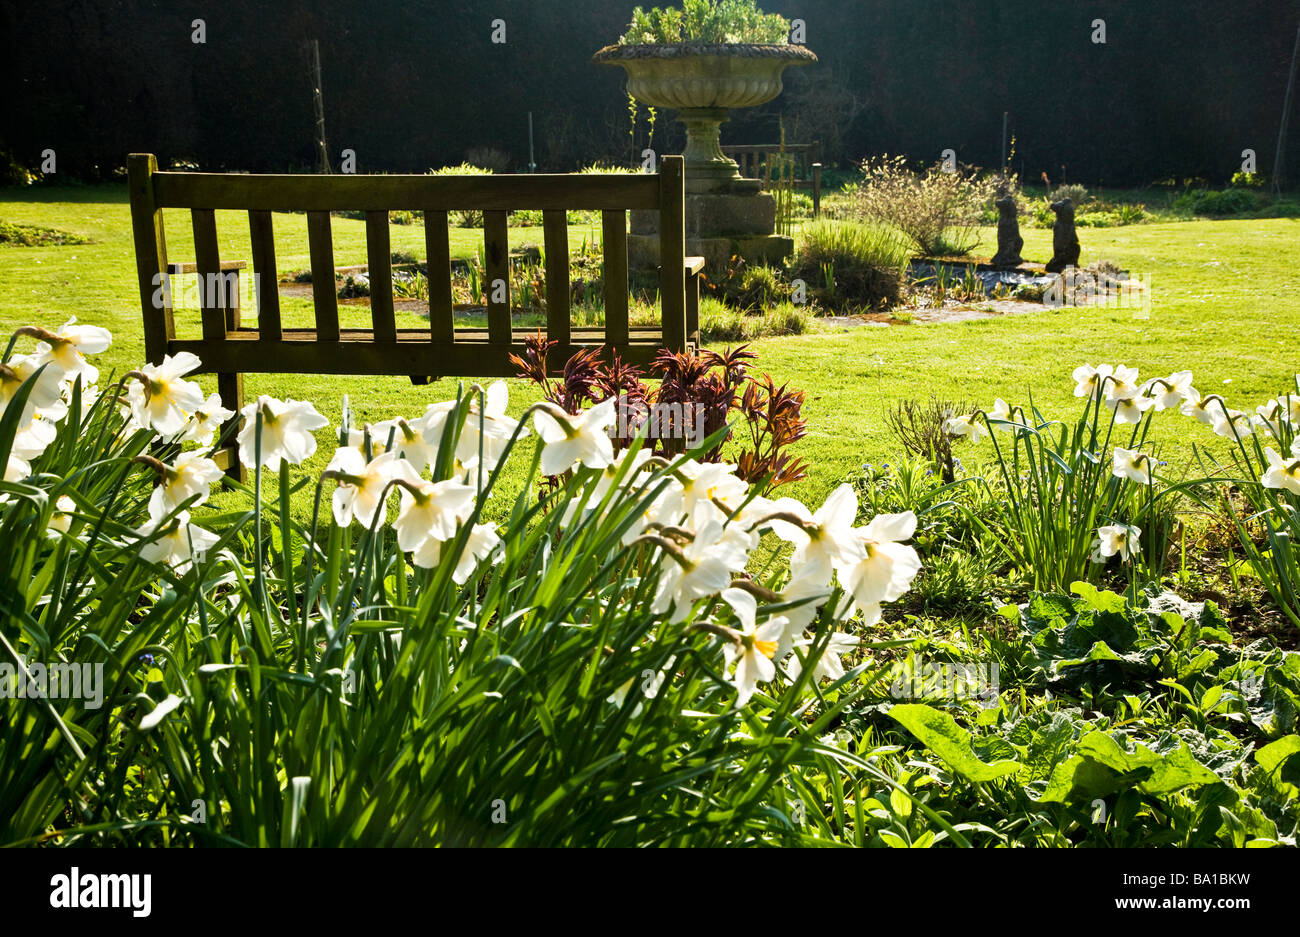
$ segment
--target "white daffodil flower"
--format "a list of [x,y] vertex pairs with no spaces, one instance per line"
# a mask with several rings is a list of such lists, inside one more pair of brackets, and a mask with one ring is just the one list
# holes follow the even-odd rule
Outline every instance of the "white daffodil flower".
[[262,395],[257,401],[246,406],[241,411],[245,421],[238,435],[239,457],[244,466],[256,469],[256,428],[258,411],[262,414],[261,465],[274,471],[279,469],[282,461],[292,465],[300,464],[315,453],[317,446],[313,431],[329,426],[329,421],[318,412],[311,403],[287,399],[283,401]]
[[1258,426],[1264,426],[1275,438],[1282,437],[1283,425],[1288,425],[1294,430],[1300,429],[1300,397],[1286,394],[1257,407],[1253,422]]
[[1274,489],[1284,489],[1300,496],[1300,441],[1292,447],[1292,453],[1296,458],[1288,464],[1273,448],[1265,448],[1264,452],[1269,466],[1261,477],[1261,483],[1264,487]]
[[190,523],[189,512],[182,512],[174,518],[165,522],[153,519],[135,532],[142,539],[150,537],[162,529],[162,535],[152,542],[143,544],[140,551],[141,559],[151,563],[164,563],[171,566],[178,575],[183,575],[191,566],[194,561],[202,562],[204,556],[220,539],[217,535]]
[[[730,587],[721,591],[720,596],[731,608],[742,626],[743,632],[753,632],[757,626],[757,600],[751,593],[741,588]],[[803,627],[794,625],[787,616],[772,616],[768,622],[779,622],[782,627],[772,659],[778,663],[786,657],[803,632]]]
[[29,461],[42,455],[57,437],[57,430],[54,424],[39,418],[35,418],[16,432],[11,447],[11,453],[25,461]]
[[1006,422],[1002,423],[988,423],[994,430],[1004,432],[1017,432],[1025,426],[1023,411],[1018,408],[1014,411],[1006,401],[1001,398],[996,398],[993,408],[988,412],[988,416],[994,420]]
[[[632,677],[614,691],[606,700],[620,708],[624,705],[628,695],[640,680],[640,694],[644,700],[653,699],[657,697],[675,665],[675,657],[669,659],[663,669],[656,672],[647,670],[642,672],[640,677]],[[643,701],[638,701],[630,714],[635,718],[639,716],[643,710]]]
[[617,418],[615,398],[609,398],[579,415],[562,418],[543,409],[534,413],[534,425],[543,442],[540,470],[546,476],[562,475],[578,464],[595,469],[603,469],[613,461],[614,455],[611,441],[607,431]]
[[136,423],[164,437],[175,436],[182,431],[191,414],[203,406],[205,398],[199,385],[182,377],[202,365],[199,358],[188,351],[165,357],[160,365],[143,365],[136,373],[142,378],[131,383],[128,390],[128,397]]
[[783,615],[789,619],[791,629],[797,634],[801,634],[815,621],[819,609],[829,597],[829,589],[810,580],[792,578],[781,594],[783,603],[788,603],[805,600],[800,604],[784,611]]
[[1144,485],[1149,485],[1151,481],[1151,475],[1152,461],[1150,457],[1138,451],[1115,447],[1113,459],[1113,475],[1118,478],[1131,480]]
[[53,341],[41,341],[36,348],[37,357],[42,361],[53,361],[66,373],[69,380],[81,374],[84,384],[96,383],[98,375],[98,369],[86,361],[83,355],[101,353],[109,348],[112,342],[112,335],[108,330],[97,326],[77,325],[75,315],[55,333]]
[[219,395],[214,393],[208,396],[202,405],[194,411],[178,438],[179,442],[194,442],[201,448],[210,448],[216,433],[227,422],[236,415],[235,411],[229,410],[223,406]]
[[[676,520],[684,516],[696,527],[702,527],[711,520],[725,520],[743,503],[748,494],[748,485],[735,475],[736,465],[727,463],[702,463],[689,458],[676,467],[680,485],[665,495],[660,508],[662,518]],[[730,508],[726,513],[718,503]]]
[[682,515],[681,508],[683,501],[683,485],[675,478],[668,476],[657,479],[648,486],[648,491],[652,492],[662,488],[644,507],[622,538],[623,545],[628,545],[644,533],[649,526],[656,523],[674,525],[680,521]]
[[881,603],[895,601],[907,591],[922,565],[915,548],[902,543],[914,534],[917,522],[916,514],[909,511],[899,514],[879,515],[866,527],[858,531],[866,556],[855,564],[836,567],[840,580],[852,597],[852,603],[862,610],[865,625],[873,625],[881,619]]
[[[859,645],[860,639],[856,636],[845,633],[835,633],[830,636],[828,645],[813,670],[813,681],[834,681],[843,677],[846,673],[841,656],[851,651]],[[795,653],[785,666],[792,679],[797,680],[802,670],[802,663]],[[802,646],[811,646],[812,640],[801,642]]]
[[1104,563],[1107,558],[1119,555],[1122,561],[1128,561],[1141,552],[1140,545],[1141,529],[1131,525],[1115,524],[1100,527],[1094,540],[1091,561],[1095,563]]
[[[484,406],[480,408],[479,394],[470,395],[470,410],[456,445],[455,456],[457,472],[478,469],[481,451],[484,471],[492,471],[497,466],[518,426],[518,422],[505,414],[508,403],[508,388],[506,382],[498,380],[484,391]],[[449,401],[427,406],[424,416],[411,423],[412,428],[421,434],[430,448],[428,452],[435,455],[441,443],[447,420],[456,407],[455,401]],[[519,434],[521,438],[528,434],[525,429]]]
[[1124,424],[1135,424],[1141,421],[1145,412],[1155,406],[1155,400],[1151,397],[1138,395],[1134,388],[1134,394],[1129,396],[1115,397],[1108,396],[1105,401],[1106,405],[1115,411],[1116,422]]
[[1192,385],[1193,375],[1190,370],[1181,370],[1161,379],[1151,379],[1142,386],[1142,393],[1153,398],[1157,410],[1169,409],[1177,406],[1189,399],[1199,399],[1199,394]]
[[419,472],[423,472],[436,461],[438,447],[436,443],[431,443],[424,437],[422,425],[413,425],[401,417],[374,425],[371,430],[372,446],[377,443],[386,448],[391,433],[392,439],[392,451],[407,461]]
[[48,526],[48,530],[62,533],[69,533],[73,519],[72,515],[76,508],[76,503],[67,495],[62,495],[56,500],[55,509],[51,516]]
[[[496,523],[482,525],[475,525],[470,532],[462,552],[457,558],[457,564],[453,572],[453,581],[459,585],[463,585],[481,562],[486,561],[500,546],[502,542],[496,532]],[[424,541],[412,555],[412,563],[421,568],[431,569],[438,566],[441,558],[443,543],[431,537]]]
[[[1115,366],[1105,387],[1105,392],[1108,404],[1114,406],[1113,401],[1140,397],[1143,388],[1138,383],[1139,373],[1138,369],[1120,365]],[[1154,399],[1147,406],[1154,405]]]
[[664,556],[652,612],[662,614],[673,608],[672,622],[683,621],[696,600],[709,595],[715,595],[728,587],[734,573],[744,569],[752,543],[749,535],[734,525],[725,526],[720,521],[712,520],[697,531],[693,540],[681,548],[679,556]]
[[8,457],[4,475],[4,481],[9,482],[16,482],[21,481],[27,478],[31,475],[31,467],[29,463],[15,455],[11,452]]
[[630,487],[638,484],[636,478],[652,455],[649,449],[643,447],[631,456],[631,450],[623,450],[601,472],[596,478],[589,492],[573,497],[565,507],[561,520],[563,527],[572,524],[581,505],[584,515],[597,509],[613,487],[615,479],[630,459],[632,463],[624,479],[624,485]]
[[966,437],[973,443],[978,443],[988,435],[987,427],[977,414],[950,417],[945,420],[942,426],[943,431],[950,436]]
[[743,707],[752,697],[759,683],[769,682],[775,677],[776,671],[774,659],[778,649],[784,627],[783,619],[774,619],[741,634],[738,641],[728,641],[724,646],[724,657],[728,668],[734,665],[733,684],[737,691],[736,708]]
[[453,480],[433,483],[414,477],[405,479],[415,490],[399,485],[399,514],[394,524],[400,549],[406,552],[416,551],[429,537],[443,542],[453,537],[459,525],[467,519],[473,506],[475,488]]
[[1212,427],[1214,434],[1224,438],[1235,438],[1248,436],[1254,433],[1256,428],[1255,423],[1249,415],[1241,411],[1230,409],[1225,412],[1221,410]]
[[[349,429],[347,436],[347,446],[355,449],[367,460],[372,459],[386,453],[388,449],[387,444],[392,424],[380,423],[368,426],[364,429]],[[369,447],[367,450],[366,441],[367,431],[369,435]]]
[[1219,421],[1224,418],[1224,406],[1220,398],[1210,394],[1210,396],[1186,396],[1180,410],[1182,414],[1193,418],[1205,425],[1213,427]]
[[340,446],[326,469],[339,483],[332,497],[333,514],[338,525],[343,528],[354,520],[363,527],[368,528],[374,524],[377,515],[383,512],[390,482],[397,477],[419,477],[412,467],[393,453],[385,453],[368,462],[356,448]]
[[1104,380],[1112,375],[1114,369],[1110,365],[1102,364],[1094,368],[1088,364],[1084,364],[1075,369],[1071,375],[1076,384],[1074,391],[1074,397],[1096,397],[1101,391],[1101,387]]
[[824,587],[829,583],[836,565],[853,566],[867,556],[863,541],[854,527],[859,501],[851,485],[844,483],[834,490],[816,514],[810,514],[806,506],[794,499],[786,498],[778,499],[773,506],[777,510],[795,515],[803,520],[802,526],[775,517],[770,523],[774,534],[795,546],[790,566],[793,579]]
[[216,463],[198,451],[189,451],[179,454],[171,466],[164,466],[162,478],[151,494],[148,508],[150,517],[156,520],[163,518],[193,496],[199,495],[196,505],[208,500],[211,485],[221,480],[223,473]]
[[[19,420],[25,422],[33,418],[38,411],[52,413],[62,401],[62,383],[65,373],[59,363],[49,363],[33,385]],[[0,415],[4,412],[19,389],[40,370],[43,362],[35,356],[15,355],[0,366]]]

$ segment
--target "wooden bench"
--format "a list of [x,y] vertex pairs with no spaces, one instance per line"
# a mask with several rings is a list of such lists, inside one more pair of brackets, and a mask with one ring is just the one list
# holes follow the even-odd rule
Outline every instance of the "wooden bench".
[[[698,278],[704,259],[685,257],[683,158],[663,157],[660,174],[443,176],[407,175],[267,175],[160,172],[151,153],[128,156],[128,180],[147,360],[156,365],[165,355],[188,351],[202,359],[201,373],[216,373],[223,405],[237,412],[242,406],[242,376],[247,373],[304,373],[308,374],[505,377],[516,374],[509,355],[524,353],[523,340],[537,330],[512,327],[507,213],[521,209],[542,210],[545,251],[547,338],[558,343],[548,363],[557,370],[577,351],[599,347],[631,364],[646,365],[661,348],[679,351],[698,341]],[[424,214],[429,293],[427,328],[396,328],[388,212],[420,209]],[[605,328],[576,330],[571,324],[567,210],[601,211]],[[481,210],[483,214],[487,329],[454,327],[448,211]],[[340,327],[330,213],[343,210],[365,211],[370,291],[370,328]],[[314,329],[282,326],[272,212],[305,212],[311,261]],[[659,210],[661,325],[631,328],[628,314],[627,211]],[[218,243],[215,211],[247,211],[256,297],[256,325],[245,327],[240,318],[237,279],[244,263],[224,257]],[[201,339],[177,339],[169,275],[196,272],[202,284],[234,280],[234,300],[205,288],[200,290]],[[168,264],[162,210],[170,208],[189,210],[196,256],[192,264]],[[240,473],[234,447],[219,452],[218,460],[233,476]]]

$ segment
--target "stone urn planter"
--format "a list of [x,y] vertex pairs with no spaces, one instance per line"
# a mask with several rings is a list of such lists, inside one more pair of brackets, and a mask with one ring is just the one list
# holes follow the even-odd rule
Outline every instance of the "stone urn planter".
[[[783,90],[782,75],[786,68],[817,63],[816,55],[802,46],[782,44],[685,44],[663,45],[614,45],[601,50],[592,58],[597,64],[621,67],[627,72],[627,92],[643,105],[675,111],[687,130],[687,145],[684,151],[688,250],[704,257],[715,268],[737,252],[749,262],[778,263],[792,252],[791,239],[775,236],[775,198],[761,193],[759,181],[742,179],[737,164],[720,149],[720,128],[732,109],[757,106],[775,99]],[[640,255],[653,249],[654,218],[645,213],[633,213],[633,261],[648,267],[650,258]]]

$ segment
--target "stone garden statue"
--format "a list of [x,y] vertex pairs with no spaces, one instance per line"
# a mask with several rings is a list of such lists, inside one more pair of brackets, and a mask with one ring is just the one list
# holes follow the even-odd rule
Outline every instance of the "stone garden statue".
[[996,200],[995,204],[999,210],[999,218],[997,232],[998,250],[991,263],[997,267],[1017,267],[1024,261],[1021,255],[1024,241],[1019,232],[1016,201],[1012,195],[1006,194]]
[[1051,204],[1051,208],[1057,215],[1053,230],[1053,243],[1054,255],[1046,267],[1048,273],[1061,273],[1068,267],[1077,267],[1081,250],[1075,227],[1075,210],[1072,201],[1067,198]]

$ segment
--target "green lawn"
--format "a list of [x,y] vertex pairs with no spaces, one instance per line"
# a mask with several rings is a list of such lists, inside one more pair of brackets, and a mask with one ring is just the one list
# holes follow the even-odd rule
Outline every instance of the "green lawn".
[[[1202,392],[1224,392],[1232,404],[1246,411],[1287,386],[1300,364],[1300,220],[1278,219],[1185,222],[1080,230],[1084,264],[1106,257],[1154,284],[1151,318],[1137,319],[1131,310],[1068,308],[974,322],[831,330],[755,343],[761,368],[808,391],[809,437],[797,450],[811,465],[809,479],[789,492],[813,504],[865,462],[895,459],[900,451],[882,419],[887,408],[899,399],[937,394],[991,404],[996,395],[1021,404],[1030,396],[1050,413],[1073,401],[1069,372],[1080,362],[1107,361],[1140,367],[1144,377],[1190,367]],[[87,236],[95,243],[52,248],[0,247],[0,326],[7,332],[24,323],[59,325],[70,315],[112,329],[116,342],[99,364],[123,370],[140,362],[143,351],[129,216],[123,186],[0,191],[0,220],[56,228]],[[349,395],[354,411],[367,420],[420,415],[425,404],[454,394],[453,379],[415,388],[406,379],[252,375],[246,379],[247,392],[310,399],[331,419],[338,420],[342,394]],[[305,215],[276,215],[277,257],[282,274],[309,267]],[[1186,462],[1193,443],[1213,440],[1207,429],[1167,414],[1154,425],[1172,469]],[[365,261],[364,222],[335,218],[336,264],[359,264]],[[249,259],[247,225],[238,213],[219,212],[218,221],[224,259]],[[179,211],[167,215],[169,254],[174,260],[193,258],[188,219]],[[1044,262],[1050,254],[1051,231],[1023,228],[1026,259]],[[423,227],[393,226],[392,247],[423,255]],[[454,230],[453,253],[468,258],[479,243],[476,230]],[[286,320],[310,322],[310,303],[305,299],[284,301]],[[512,388],[512,411],[517,412],[537,396],[522,381]],[[198,313],[178,315],[178,331],[198,335]],[[540,242],[540,229],[512,229],[512,243]],[[353,306],[346,315],[368,323],[367,309]],[[311,467],[321,469],[330,454],[324,445]],[[422,320],[407,313],[398,325],[417,326]]]

